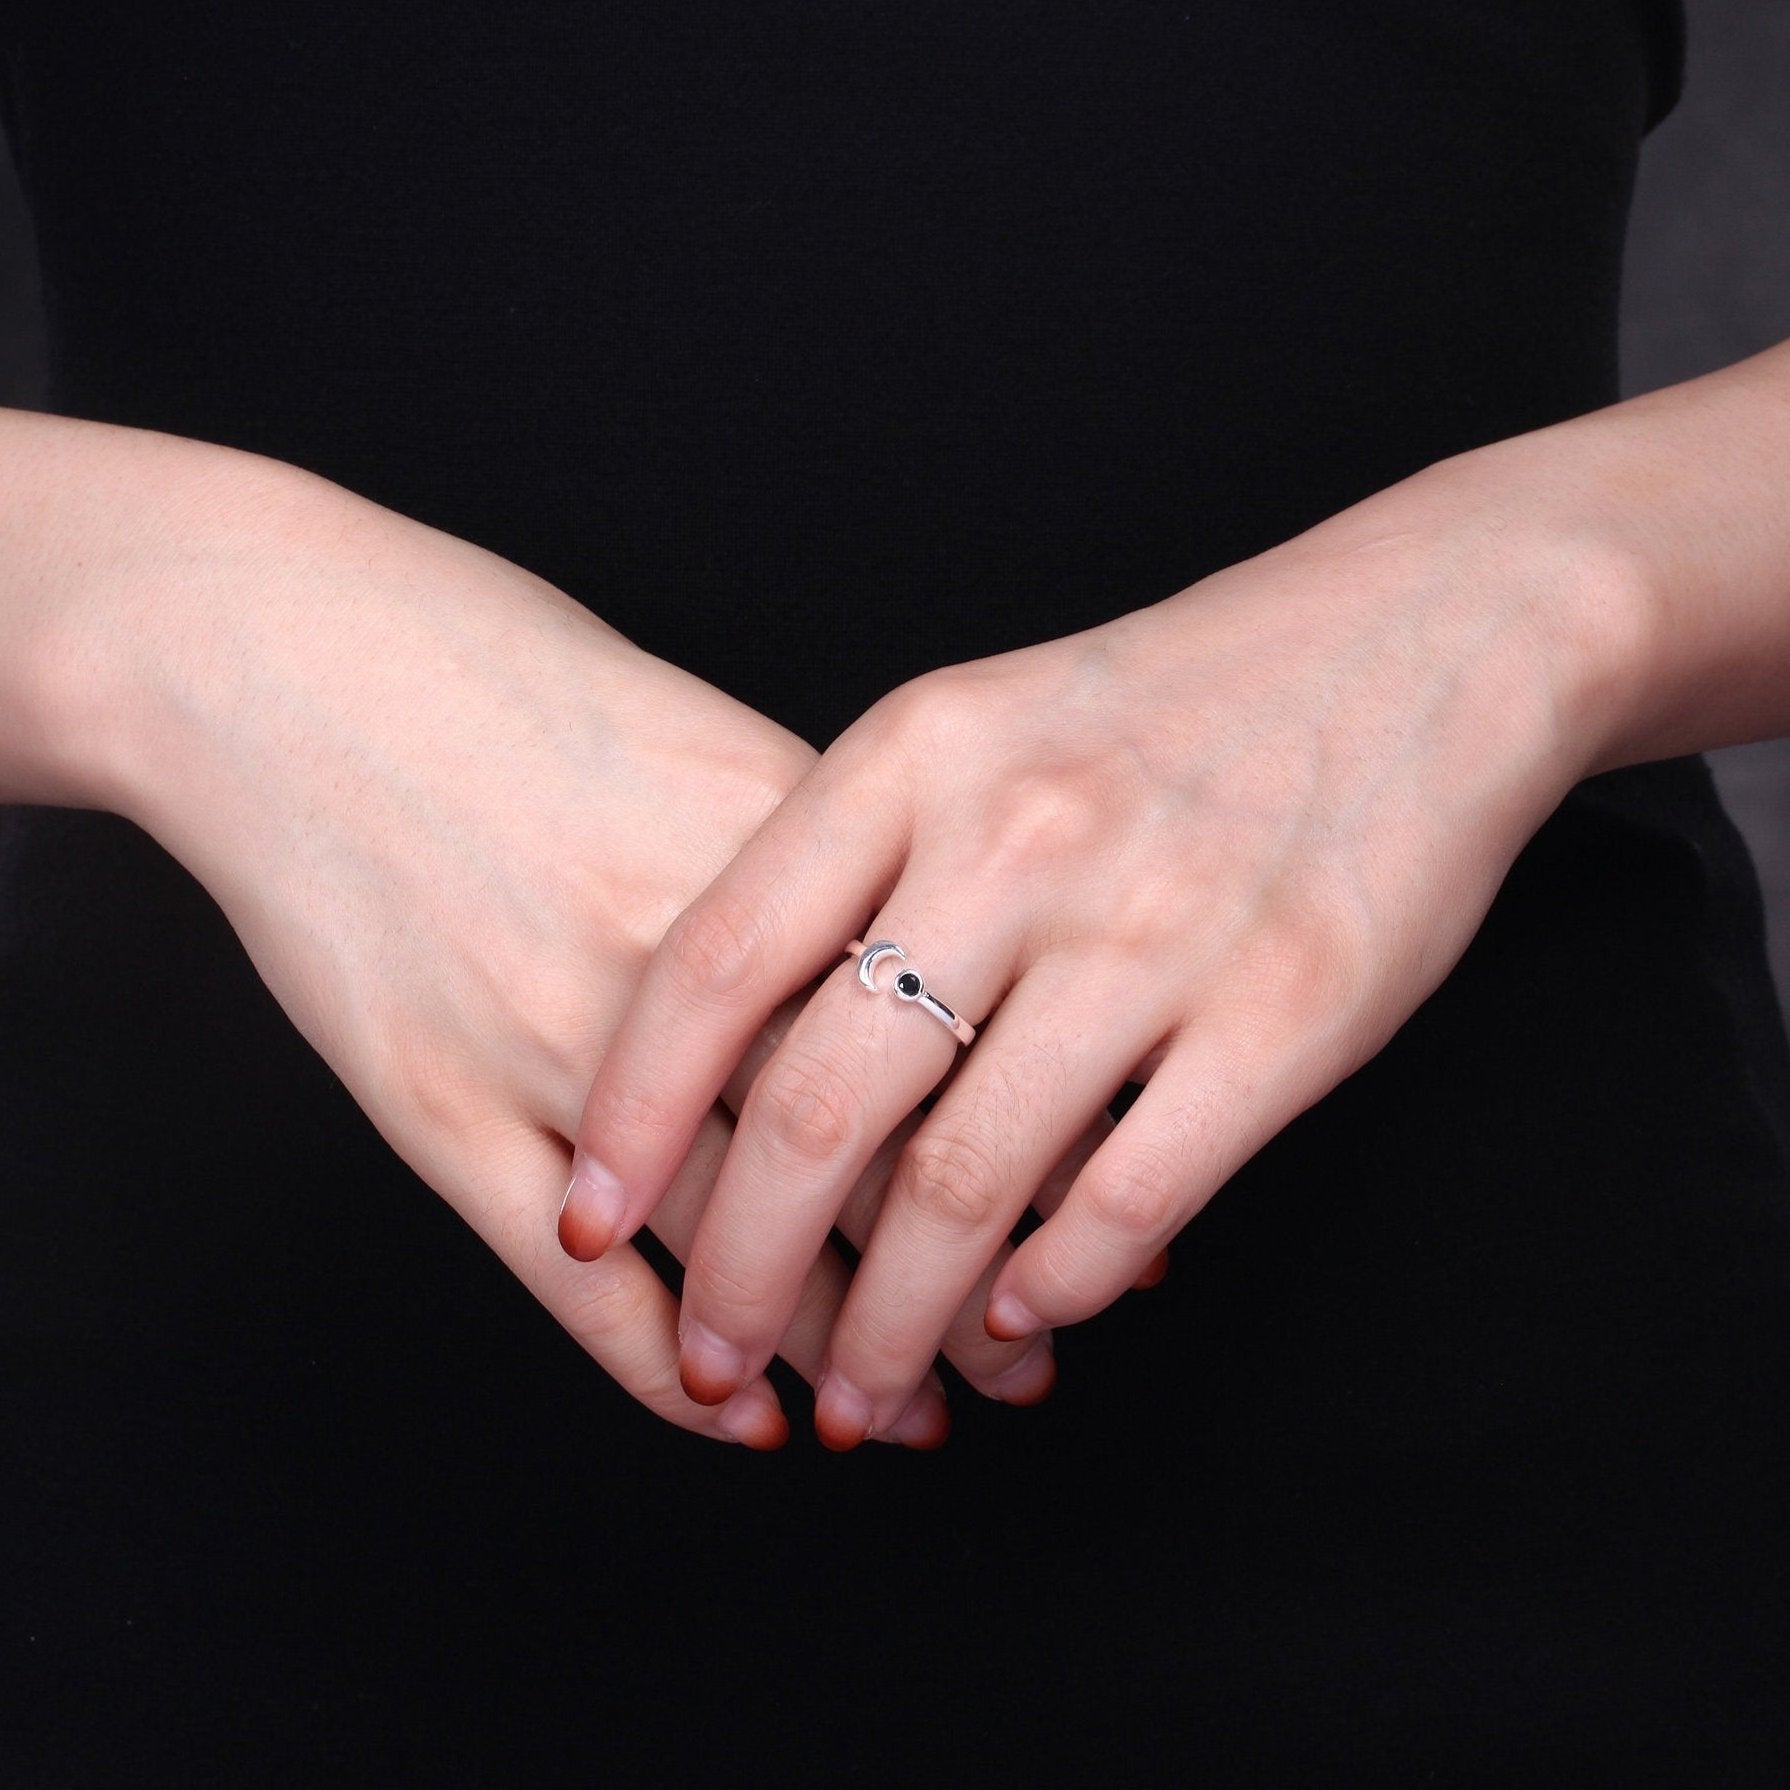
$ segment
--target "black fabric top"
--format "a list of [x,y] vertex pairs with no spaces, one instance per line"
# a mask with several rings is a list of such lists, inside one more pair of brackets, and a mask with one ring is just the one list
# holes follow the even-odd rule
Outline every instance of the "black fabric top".
[[[1790,1384],[1790,1081],[1750,865],[1695,759],[1593,779],[1541,830],[1462,964],[1381,1056],[1264,1150],[1186,1233],[1169,1284],[1060,1339],[1061,1390],[1033,1413],[959,1396],[948,1449],[750,1457],[676,1434],[619,1396],[392,1154],[276,1009],[205,894],[147,839],[111,816],[15,811],[0,832],[0,1479],[7,1747],[25,1782],[1071,1782],[1179,1777],[1212,1784],[1782,1782],[1787,1765],[1784,1391]],[[921,669],[1067,633],[1155,600],[1440,456],[1613,400],[1620,249],[1638,141],[1678,90],[1678,10],[1634,0],[821,3],[300,5],[15,0],[1,28],[7,117],[40,241],[58,409],[236,444],[301,464],[543,573],[630,635],[822,744],[889,686]]]

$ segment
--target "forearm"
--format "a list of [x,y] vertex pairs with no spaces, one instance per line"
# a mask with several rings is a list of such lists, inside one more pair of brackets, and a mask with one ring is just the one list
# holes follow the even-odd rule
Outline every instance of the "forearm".
[[1592,683],[1595,712],[1588,714],[1589,772],[1790,733],[1790,342],[1729,367],[1467,455],[1448,465],[1515,477],[1543,520],[1602,563],[1596,615],[1584,636],[1603,657]]
[[116,715],[141,647],[165,632],[158,606],[175,581],[154,576],[180,552],[179,542],[226,490],[307,476],[269,459],[158,432],[0,408],[0,801],[102,807],[114,805]]
[[[128,815],[175,849],[185,836],[177,810],[207,818],[220,796],[210,785],[260,752],[308,754],[334,729],[427,730],[442,699],[442,680],[475,663],[495,671],[514,656],[517,624],[569,634],[597,651],[581,673],[589,702],[594,672],[614,671],[610,707],[624,700],[642,656],[614,630],[536,577],[485,550],[395,513],[313,473],[275,458],[151,430],[0,409],[0,800],[111,809]],[[525,700],[528,666],[517,663],[511,672]]]

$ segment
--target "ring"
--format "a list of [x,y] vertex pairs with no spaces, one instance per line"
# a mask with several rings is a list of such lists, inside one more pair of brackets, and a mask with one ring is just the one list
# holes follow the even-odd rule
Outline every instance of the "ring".
[[[977,1029],[927,990],[919,973],[910,967],[898,973],[888,988],[900,999],[916,1003],[950,1029],[963,1045],[970,1045]],[[876,962],[886,954],[905,960],[906,954],[898,944],[884,938],[868,945],[858,940],[851,941],[846,948],[848,953],[859,957],[857,976],[866,989],[877,991],[874,973]]]

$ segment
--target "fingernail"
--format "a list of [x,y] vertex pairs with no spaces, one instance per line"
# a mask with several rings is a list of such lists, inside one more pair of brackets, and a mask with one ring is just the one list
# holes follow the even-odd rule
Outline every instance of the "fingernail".
[[699,1323],[691,1322],[682,1337],[680,1353],[680,1378],[684,1391],[693,1401],[706,1405],[721,1405],[737,1392],[745,1375],[745,1361],[741,1350]]
[[872,1418],[871,1401],[864,1393],[836,1372],[828,1368],[817,1387],[815,1415],[816,1431],[824,1445],[835,1451],[846,1451],[855,1447],[869,1435]]
[[1170,1259],[1168,1251],[1164,1250],[1157,1255],[1146,1267],[1133,1284],[1133,1290],[1148,1290],[1160,1284],[1169,1271]]
[[600,1162],[580,1151],[575,1154],[572,1177],[558,1218],[558,1234],[563,1250],[576,1259],[587,1262],[599,1258],[613,1241],[624,1216],[626,1200],[625,1189],[617,1176]]
[[771,1451],[782,1447],[789,1439],[790,1427],[772,1389],[761,1379],[744,1388],[729,1399],[718,1415],[717,1424],[722,1432],[736,1442],[758,1451]]
[[942,1387],[936,1384],[922,1386],[896,1421],[885,1432],[878,1432],[878,1439],[885,1439],[919,1450],[932,1450],[943,1446],[950,1433],[950,1414]]
[[1043,1328],[1043,1320],[1038,1317],[1013,1293],[1004,1293],[991,1300],[985,1315],[985,1330],[999,1340],[1019,1340]]
[[1057,1381],[1057,1369],[1050,1335],[1045,1331],[1024,1356],[988,1383],[985,1391],[999,1401],[1019,1406],[1036,1405],[1049,1396]]

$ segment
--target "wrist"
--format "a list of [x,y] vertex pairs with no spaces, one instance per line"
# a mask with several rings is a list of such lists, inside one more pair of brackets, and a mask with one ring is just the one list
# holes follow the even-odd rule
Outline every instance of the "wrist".
[[1790,346],[1789,342],[1702,377],[1649,393],[1458,458],[1522,505],[1535,531],[1575,553],[1586,569],[1570,613],[1577,618],[1585,699],[1580,714],[1586,773],[1790,734],[1790,512],[1782,498],[1790,472]]
[[1645,531],[1635,527],[1633,506],[1622,501],[1622,478],[1602,447],[1574,420],[1455,455],[1420,472],[1406,485],[1446,513],[1473,516],[1487,566],[1523,589],[1524,647],[1549,695],[1551,750],[1558,756],[1560,787],[1647,755],[1635,747],[1645,730],[1644,711],[1660,654],[1660,569]]

